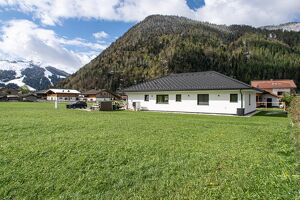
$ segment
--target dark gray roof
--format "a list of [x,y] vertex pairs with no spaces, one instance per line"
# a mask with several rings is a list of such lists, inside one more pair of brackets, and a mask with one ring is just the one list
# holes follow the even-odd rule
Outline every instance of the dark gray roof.
[[32,96],[36,97],[38,95],[31,93],[27,94],[22,94],[18,96],[23,97],[27,97]]
[[37,94],[46,94],[48,90],[40,90],[38,91],[34,92]]
[[181,91],[190,90],[188,91],[195,90],[222,90],[245,89],[253,89],[253,87],[247,84],[235,79],[214,71],[208,71],[204,72],[185,73],[175,74],[171,74],[167,76],[149,81],[128,87],[123,91],[128,92],[132,92],[153,91]]

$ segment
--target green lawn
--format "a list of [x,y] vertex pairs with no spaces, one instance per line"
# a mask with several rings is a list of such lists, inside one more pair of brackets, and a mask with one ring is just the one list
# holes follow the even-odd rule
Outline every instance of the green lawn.
[[289,119],[284,115],[273,117],[265,113],[252,117],[233,117],[198,115],[119,111],[113,112],[90,112],[75,110],[67,110],[61,106],[59,110],[55,110],[53,104],[45,103],[0,103],[0,195],[1,199],[55,199],[59,198],[84,199],[159,199],[163,198],[174,199],[294,199],[299,198],[299,177],[295,173],[296,164],[292,136],[290,132]]

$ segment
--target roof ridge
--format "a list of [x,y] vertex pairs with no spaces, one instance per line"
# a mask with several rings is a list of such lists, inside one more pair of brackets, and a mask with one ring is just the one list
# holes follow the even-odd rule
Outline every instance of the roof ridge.
[[216,72],[214,71],[199,71],[195,72],[189,72],[175,73],[171,73],[168,75],[166,76],[175,75],[179,75],[190,74],[203,73]]

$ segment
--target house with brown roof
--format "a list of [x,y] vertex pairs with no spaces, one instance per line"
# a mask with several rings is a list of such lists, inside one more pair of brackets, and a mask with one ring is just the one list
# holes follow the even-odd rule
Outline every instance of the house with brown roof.
[[81,94],[84,95],[84,99],[88,101],[89,102],[94,102],[107,101],[116,100],[120,100],[121,98],[120,96],[110,91],[105,89],[97,90],[96,89],[92,89],[92,90],[87,91]]
[[71,89],[48,89],[46,93],[48,102],[49,101],[77,101],[80,93],[79,91]]
[[258,88],[264,91],[263,93],[258,93],[256,97],[257,105],[259,106],[263,105],[269,107],[279,107],[281,104],[281,98],[282,98],[284,94],[294,94],[296,91],[297,87],[294,81],[292,80],[274,80],[270,79],[272,80],[255,80],[251,82],[251,86],[257,88]]

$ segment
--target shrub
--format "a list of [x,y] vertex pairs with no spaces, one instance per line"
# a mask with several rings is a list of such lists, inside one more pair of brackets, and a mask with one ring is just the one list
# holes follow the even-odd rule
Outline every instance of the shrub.
[[286,107],[289,108],[291,104],[291,103],[295,97],[294,95],[290,95],[285,93],[281,100],[285,103]]

